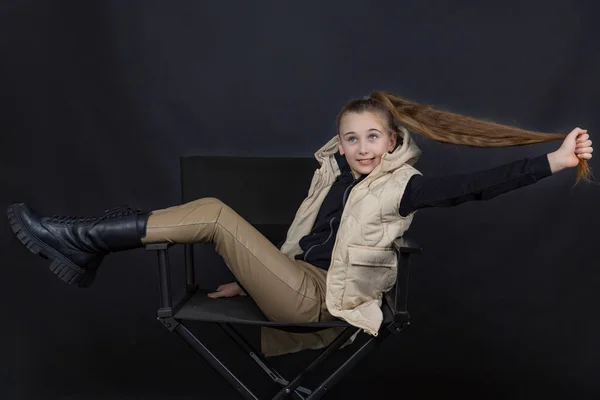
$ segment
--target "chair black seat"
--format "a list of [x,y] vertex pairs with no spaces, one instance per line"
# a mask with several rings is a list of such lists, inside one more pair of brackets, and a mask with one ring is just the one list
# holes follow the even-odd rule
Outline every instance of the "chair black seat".
[[[319,329],[334,327],[348,327],[350,325],[344,321],[338,319],[331,321],[299,323],[300,322],[279,322],[269,321],[254,302],[250,296],[239,296],[228,298],[213,299],[207,296],[210,291],[198,289],[181,307],[173,317],[177,319],[210,322],[257,325],[284,328],[286,327],[293,328],[301,327]],[[385,302],[381,310],[384,312],[384,322],[391,322],[393,319],[393,314]]]

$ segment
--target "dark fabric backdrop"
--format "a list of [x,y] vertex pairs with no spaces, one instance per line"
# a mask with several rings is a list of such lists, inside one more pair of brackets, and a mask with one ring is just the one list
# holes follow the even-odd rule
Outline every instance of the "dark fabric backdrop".
[[[179,157],[184,154],[308,157],[335,133],[334,116],[347,100],[381,88],[443,109],[536,130],[565,133],[577,126],[588,129],[596,143],[600,98],[598,5],[591,1],[417,2],[326,1],[322,2],[66,1],[19,0],[0,3],[0,180],[0,205],[23,200],[46,214],[95,214],[122,203],[155,209],[179,203]],[[409,232],[427,251],[415,264],[409,303],[414,326],[361,364],[333,390],[332,398],[363,396],[427,398],[598,398],[600,322],[598,238],[600,187],[584,184],[574,187],[574,168],[487,202],[468,203],[454,208],[420,210]],[[0,225],[0,313],[0,399],[117,399],[238,398],[234,391],[180,340],[155,320],[158,303],[155,257],[139,250],[108,256],[95,285],[86,291],[70,287],[52,276],[43,260],[33,256],[15,239],[6,222]],[[439,144],[414,135],[424,154],[416,166],[426,175],[440,175],[473,171],[556,150],[561,142],[502,149],[477,149]],[[200,327],[205,337],[224,353],[232,350],[213,327]],[[228,279],[227,270],[203,275],[209,288]],[[286,368],[296,365],[297,356],[274,360]]]

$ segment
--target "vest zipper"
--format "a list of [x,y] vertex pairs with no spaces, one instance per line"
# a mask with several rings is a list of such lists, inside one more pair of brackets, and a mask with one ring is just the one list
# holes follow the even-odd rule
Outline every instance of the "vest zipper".
[[314,248],[318,246],[322,246],[330,240],[333,234],[333,228],[332,226],[333,222],[336,218],[337,217],[333,217],[330,221],[330,233],[326,240],[322,243],[311,246],[307,251],[304,256],[304,261],[307,261],[307,257],[310,251]]
[[[346,189],[344,193],[343,200],[344,210],[342,214],[344,214],[346,210],[346,209],[345,205],[347,200],[348,190],[352,188],[356,185],[357,179],[355,178],[353,183],[347,188]],[[363,332],[372,336],[376,337],[378,336],[378,332],[371,329],[363,326],[362,328]],[[336,248],[337,243],[337,239],[335,245],[334,243],[334,248],[332,251],[332,255],[333,255]]]
[[[333,229],[332,224],[336,217],[335,217],[330,220],[330,233],[326,240],[322,243],[311,246],[306,252],[304,256],[304,261],[307,261],[307,257],[310,251],[314,248],[318,246],[321,246],[327,243],[331,238],[333,233]],[[353,182],[345,189],[343,197],[343,206],[346,206],[345,205],[350,188],[351,190],[355,185],[358,179],[354,178],[353,177]]]

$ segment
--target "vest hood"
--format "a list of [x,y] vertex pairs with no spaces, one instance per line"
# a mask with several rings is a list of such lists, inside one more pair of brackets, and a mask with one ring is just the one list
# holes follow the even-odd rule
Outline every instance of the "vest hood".
[[[382,155],[381,163],[368,175],[374,179],[379,176],[395,170],[406,164],[413,166],[418,160],[421,154],[421,150],[412,138],[408,130],[401,126],[400,131],[396,135],[398,144],[395,150],[391,153],[386,153]],[[321,166],[331,168],[335,176],[340,175],[340,166],[337,161],[335,155],[339,150],[339,135],[335,135],[313,155]]]

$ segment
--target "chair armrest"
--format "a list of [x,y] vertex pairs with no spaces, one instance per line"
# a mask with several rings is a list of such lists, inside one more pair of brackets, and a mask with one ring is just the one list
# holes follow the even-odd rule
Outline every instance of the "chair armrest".
[[149,244],[145,245],[145,249],[149,251],[156,251],[158,258],[159,288],[160,302],[159,317],[168,317],[172,316],[172,301],[170,275],[170,266],[168,254],[168,250],[174,244],[170,243],[156,243],[154,244]]
[[397,273],[396,282],[392,289],[385,294],[385,298],[394,315],[394,321],[408,322],[409,316],[407,309],[408,291],[410,270],[409,261],[412,254],[422,254],[423,250],[416,242],[404,237],[398,237],[393,242],[393,247],[397,254]]
[[172,317],[178,310],[193,294],[197,288],[193,279],[193,254],[191,245],[185,245],[186,249],[186,291],[183,297],[173,306],[173,299],[171,287],[170,270],[171,269],[169,260],[168,251],[170,247],[174,246],[174,243],[164,243],[148,244],[144,246],[147,251],[157,251],[158,261],[159,291],[160,299],[160,307],[158,311],[158,316],[162,318]]
[[420,254],[424,251],[416,242],[408,238],[403,237],[399,237],[393,241],[393,245],[394,249],[398,252],[405,253],[416,253]]

